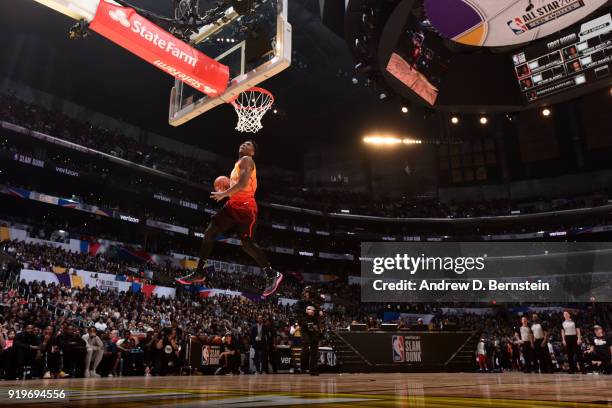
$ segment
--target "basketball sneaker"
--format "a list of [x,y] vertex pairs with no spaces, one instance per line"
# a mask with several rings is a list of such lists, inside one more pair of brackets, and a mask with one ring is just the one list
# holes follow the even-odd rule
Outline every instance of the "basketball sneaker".
[[202,284],[206,282],[206,275],[208,274],[207,270],[214,267],[213,265],[207,263],[202,269],[199,273],[196,269],[190,273],[186,275],[175,278],[176,282],[183,285]]
[[270,268],[266,268],[265,273],[266,271],[266,286],[262,295],[263,297],[267,297],[275,293],[277,290],[284,277],[282,273],[275,271]]

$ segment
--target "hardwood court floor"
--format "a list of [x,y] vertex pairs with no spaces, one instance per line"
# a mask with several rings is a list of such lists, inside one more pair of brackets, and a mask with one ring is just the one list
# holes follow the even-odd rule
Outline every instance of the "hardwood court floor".
[[[64,407],[87,406],[107,408],[114,407],[179,407],[183,408],[202,407],[296,407],[300,406],[353,408],[362,407],[523,407],[612,407],[612,376],[560,375],[548,375],[511,373],[497,374],[455,373],[430,374],[325,374],[318,377],[303,375],[212,376],[168,377],[127,377],[117,378],[0,382],[0,407]],[[8,399],[8,392],[12,390],[66,389],[67,399],[58,401]]]

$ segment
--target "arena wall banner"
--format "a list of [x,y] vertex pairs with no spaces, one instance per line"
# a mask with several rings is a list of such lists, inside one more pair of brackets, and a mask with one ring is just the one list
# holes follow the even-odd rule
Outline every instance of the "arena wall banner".
[[[24,280],[28,282],[38,281],[39,282],[62,284],[72,287],[82,287],[86,285],[90,287],[95,287],[103,291],[110,290],[114,290],[127,292],[133,290],[132,282],[117,281],[115,275],[81,270],[77,270],[76,274],[68,273],[58,273],[26,269],[22,269],[20,273],[20,280]],[[141,286],[143,292],[147,291],[146,295],[154,295],[160,297],[175,297],[176,292],[175,288],[150,285]]]
[[612,302],[612,292],[610,285],[612,278],[612,243],[608,242],[464,242],[429,242],[425,243],[361,243],[361,301],[366,302],[592,302]]
[[175,37],[138,14],[134,9],[118,6],[101,0],[95,17],[91,22],[89,27],[94,31],[105,37],[186,84],[211,97],[216,97],[226,90],[229,80],[229,68],[209,57]]
[[298,301],[297,299],[281,298],[279,298],[278,301],[279,304],[285,306],[292,306],[299,302]]
[[186,235],[190,232],[188,228],[175,225],[151,219],[147,219],[146,222],[147,225],[153,227],[165,230],[182,234]]

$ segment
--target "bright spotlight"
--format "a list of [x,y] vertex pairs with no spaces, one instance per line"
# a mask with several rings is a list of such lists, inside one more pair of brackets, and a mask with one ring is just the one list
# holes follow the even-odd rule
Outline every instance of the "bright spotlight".
[[542,110],[542,115],[546,117],[550,116],[551,112],[550,109],[546,108]]
[[459,118],[457,116],[453,116],[452,118],[451,116],[451,123],[454,124],[458,124],[459,122]]
[[482,116],[479,121],[480,121],[480,124],[485,125],[488,123],[488,118],[486,116]]
[[402,113],[406,114],[407,112],[408,114],[408,107],[404,106],[402,106],[401,109]]
[[386,136],[374,135],[372,136],[367,136],[363,138],[363,143],[379,146],[389,146],[401,144],[409,145],[416,144],[422,144],[421,140],[409,138],[401,138],[393,136]]

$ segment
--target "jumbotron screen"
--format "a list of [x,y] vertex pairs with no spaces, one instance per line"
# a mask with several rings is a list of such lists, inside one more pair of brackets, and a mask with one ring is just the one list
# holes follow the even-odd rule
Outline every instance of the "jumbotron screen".
[[395,49],[388,62],[386,70],[428,103],[434,105],[438,96],[442,77],[448,70],[450,61],[449,52],[444,46],[440,37],[425,27],[412,15],[408,21]]
[[519,53],[513,55],[515,70],[526,103],[532,103],[549,96],[560,93],[581,85],[595,82],[610,77],[612,58],[612,17],[610,13],[576,26],[547,41],[542,41],[526,48]]

